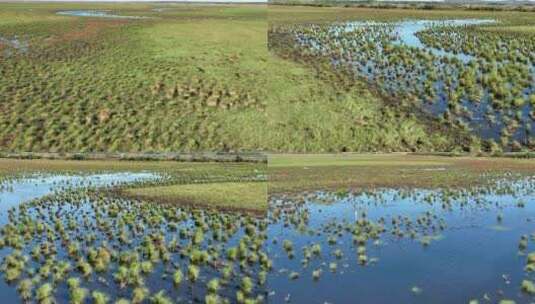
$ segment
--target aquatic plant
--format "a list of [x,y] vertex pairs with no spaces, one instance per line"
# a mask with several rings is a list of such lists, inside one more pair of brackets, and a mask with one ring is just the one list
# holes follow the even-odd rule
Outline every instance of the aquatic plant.
[[211,293],[215,293],[219,290],[220,286],[219,280],[216,278],[212,278],[207,284],[207,290]]
[[36,290],[36,296],[35,294],[36,300],[40,303],[53,303],[53,287],[50,283],[46,283],[42,285]]
[[337,270],[337,263],[335,262],[330,262],[329,265],[329,270],[332,272],[336,272]]
[[254,285],[254,284],[251,278],[246,276],[242,278],[241,283],[241,291],[246,295],[252,294],[251,293],[253,289]]
[[168,297],[167,297],[164,290],[160,290],[160,291],[153,295],[150,300],[152,304],[171,304],[174,302]]
[[132,304],[137,304],[141,303],[147,298],[149,294],[149,290],[147,288],[143,287],[137,287],[133,289],[132,294]]
[[524,292],[531,295],[535,295],[535,283],[529,280],[523,280],[521,284],[521,288],[523,292]]
[[187,275],[188,275],[188,279],[193,282],[197,281],[197,280],[199,276],[200,270],[197,266],[193,265],[189,265]]
[[24,279],[23,281],[22,279],[17,287],[17,290],[23,300],[28,301],[32,296],[33,284],[32,280],[28,279]]
[[179,286],[183,279],[183,275],[180,269],[177,269],[173,274],[173,282],[175,286]]
[[95,290],[91,293],[94,303],[97,304],[104,304],[108,303],[110,299],[108,295],[106,293],[96,290]]
[[319,279],[321,275],[321,269],[317,269],[312,272],[312,276],[315,281],[319,280]]

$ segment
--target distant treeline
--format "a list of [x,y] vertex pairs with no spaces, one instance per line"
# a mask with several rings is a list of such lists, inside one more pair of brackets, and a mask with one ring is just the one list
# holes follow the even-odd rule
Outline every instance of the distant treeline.
[[170,161],[193,162],[244,162],[267,163],[267,158],[265,154],[254,152],[239,152],[233,153],[207,152],[185,153],[102,153],[98,152],[92,153],[55,153],[19,152],[15,153],[9,152],[0,152],[0,158],[25,159],[36,159],[79,160],[113,160],[136,161]]
[[535,12],[535,6],[527,2],[518,3],[506,2],[494,2],[490,3],[480,2],[465,3],[461,2],[421,2],[409,1],[405,2],[399,1],[392,2],[382,1],[365,1],[323,0],[269,0],[269,5],[294,5],[305,6],[328,7],[338,6],[339,7],[359,7],[385,9],[390,9],[394,8],[401,9],[425,9],[429,10],[438,9],[444,10],[457,9],[471,10],[492,11],[512,11]]

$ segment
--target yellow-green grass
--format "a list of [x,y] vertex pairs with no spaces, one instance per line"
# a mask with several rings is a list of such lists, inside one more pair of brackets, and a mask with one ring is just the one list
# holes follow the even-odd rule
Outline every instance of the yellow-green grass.
[[431,156],[404,154],[336,154],[314,155],[294,155],[280,154],[269,156],[268,169],[270,194],[289,193],[311,190],[335,190],[352,188],[363,189],[378,187],[410,187],[433,188],[440,187],[444,188],[471,185],[483,185],[495,178],[503,178],[507,172],[517,176],[535,175],[535,162],[530,159],[514,159],[508,158]]
[[498,26],[486,27],[482,27],[481,30],[486,31],[500,33],[506,33],[508,34],[512,33],[525,34],[535,34],[535,25],[514,25],[512,26]]
[[158,203],[175,204],[178,206],[190,206],[196,208],[211,208],[221,210],[241,211],[257,213],[265,213],[268,207],[267,196],[267,182],[243,182],[239,183],[231,182],[220,183],[184,184],[179,185],[161,186],[141,188],[127,189],[122,190],[121,193],[129,197],[157,202]]

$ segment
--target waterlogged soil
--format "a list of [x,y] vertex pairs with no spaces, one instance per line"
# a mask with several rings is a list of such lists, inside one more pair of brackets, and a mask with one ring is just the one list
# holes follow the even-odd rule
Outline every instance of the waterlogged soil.
[[[415,103],[425,111],[447,125],[451,124],[470,131],[479,138],[493,145],[496,143],[506,149],[518,150],[522,147],[532,147],[535,139],[532,131],[535,126],[535,71],[533,57],[522,57],[517,60],[502,60],[498,58],[483,58],[457,49],[451,50],[446,46],[439,48],[425,43],[419,35],[427,30],[445,28],[449,29],[448,35],[455,37],[457,29],[467,30],[490,25],[499,25],[498,21],[487,19],[459,19],[442,21],[422,20],[411,20],[389,23],[363,22],[359,21],[318,25],[312,24],[294,26],[289,29],[282,26],[275,31],[290,32],[305,56],[311,55],[329,58],[335,68],[345,71],[350,70],[379,88],[382,94],[396,99],[401,98]],[[516,48],[510,47],[509,52],[516,52]],[[500,47],[507,49],[507,44]]]
[[496,302],[510,298],[518,303],[531,303],[535,298],[529,291],[529,282],[535,281],[535,264],[528,255],[535,250],[535,177],[512,178],[507,176],[485,187],[473,187],[455,190],[437,189],[371,189],[365,192],[311,192],[289,195],[275,194],[270,199],[270,208],[267,216],[259,217],[246,214],[206,211],[111,196],[96,187],[133,184],[158,177],[147,173],[123,173],[114,175],[76,176],[52,176],[9,182],[1,187],[2,223],[0,243],[2,262],[0,270],[4,279],[0,285],[0,296],[13,304],[24,299],[38,302],[55,301],[59,303],[90,303],[104,297],[112,302],[121,298],[137,303],[205,302],[212,303],[225,299],[230,302],[267,303],[395,303],[467,303],[471,300]]
[[18,53],[24,53],[28,52],[29,48],[29,42],[16,36],[11,38],[5,37],[0,36],[0,52],[3,52],[4,57],[9,57],[14,55]]

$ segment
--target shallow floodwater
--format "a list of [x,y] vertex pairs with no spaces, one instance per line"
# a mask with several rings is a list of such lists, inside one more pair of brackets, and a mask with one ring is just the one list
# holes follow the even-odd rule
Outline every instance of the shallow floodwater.
[[[6,225],[9,221],[10,210],[25,202],[45,196],[56,192],[60,192],[69,189],[104,187],[108,187],[121,184],[158,179],[159,176],[153,173],[147,172],[122,172],[118,173],[108,173],[85,175],[38,175],[17,179],[4,183],[0,195],[0,226]],[[20,299],[17,293],[16,286],[10,285],[3,280],[0,280],[0,297],[4,303],[19,303]],[[0,257],[3,259],[10,251],[5,249],[0,251]]]
[[57,191],[87,187],[103,187],[146,180],[156,179],[159,176],[148,172],[122,172],[120,173],[112,173],[85,175],[59,175],[39,176],[17,179],[8,183],[3,191],[0,191],[0,225],[6,224],[7,219],[6,215],[8,210],[26,201],[38,198]]
[[[131,298],[135,287],[146,288],[148,294],[145,303],[154,302],[148,298],[161,290],[174,301],[204,302],[208,279],[218,276],[223,266],[218,255],[209,257],[209,261],[201,262],[199,278],[192,282],[187,282],[186,272],[192,248],[191,235],[199,230],[198,226],[205,221],[212,226],[217,221],[227,222],[222,236],[211,236],[219,231],[209,231],[201,239],[202,247],[195,248],[197,254],[220,252],[223,257],[228,246],[236,246],[245,233],[245,225],[242,220],[255,221],[238,215],[192,212],[173,205],[155,204],[111,196],[101,196],[100,187],[109,187],[158,179],[159,175],[147,172],[135,173],[126,172],[83,176],[40,176],[7,182],[0,193],[2,237],[3,244],[0,249],[1,268],[6,280],[0,280],[0,297],[7,303],[20,303],[21,296],[17,291],[21,279],[32,279],[31,296],[36,297],[36,290],[48,282],[53,284],[52,298],[55,303],[69,303],[73,293],[66,284],[66,278],[78,278],[84,290],[105,292],[110,299],[110,304],[121,297]],[[227,279],[225,285],[230,284],[231,288],[222,288],[219,294],[231,299],[236,296],[236,288],[245,276],[255,277],[258,273],[250,261],[245,270],[230,268],[234,278]],[[92,264],[89,275],[82,275],[80,263],[91,260],[91,251],[106,247],[113,259],[108,258],[106,269],[98,270],[96,264]],[[12,229],[29,229],[28,220],[41,226],[43,230],[24,240],[19,247],[8,245]],[[23,255],[25,263],[21,277],[14,282],[8,282],[5,276],[9,265],[7,261],[18,252]],[[128,274],[118,278],[124,264],[115,254],[141,260],[131,263],[127,262]],[[56,266],[69,265],[63,279],[55,280]],[[184,278],[179,287],[173,284],[175,269],[182,269]],[[78,256],[73,256],[67,249],[69,244],[78,246]],[[161,249],[162,242],[155,240],[156,248],[152,247],[152,239],[160,235],[164,240],[165,249]],[[54,268],[46,274],[40,272],[46,263],[52,263]],[[249,293],[264,294],[259,286],[252,286]],[[145,268],[140,274],[141,261],[150,263],[150,271]],[[89,292],[84,303],[94,303]],[[43,253],[43,248],[53,248],[51,253]],[[135,279],[135,283],[122,281]]]
[[143,18],[147,18],[149,17],[139,16],[135,16],[117,15],[113,14],[108,11],[86,10],[73,10],[69,11],[60,11],[56,14],[69,16],[88,17],[92,17],[113,18],[138,19]]
[[[491,97],[491,87],[502,86],[509,88],[514,86],[509,80],[504,83],[484,82],[482,78],[490,74],[491,66],[501,73],[507,69],[520,69],[520,65],[528,70],[527,74],[535,77],[534,63],[530,62],[523,64],[504,61],[490,62],[463,52],[452,52],[430,46],[421,41],[418,34],[428,29],[466,27],[488,24],[496,22],[488,19],[457,19],[440,21],[426,20],[408,20],[400,22],[385,23],[357,21],[327,25],[307,25],[294,31],[296,41],[304,48],[311,50],[314,54],[331,58],[333,65],[342,69],[351,69],[358,75],[377,86],[385,96],[397,97],[417,101],[423,111],[446,122],[461,125],[482,139],[500,142],[505,138],[510,143],[514,141],[521,145],[527,145],[533,137],[535,126],[534,109],[529,99],[535,92],[535,83],[528,81],[521,89],[515,88],[511,98],[523,100],[523,105],[511,107],[513,100]],[[474,72],[477,80],[467,84],[462,73]],[[527,79],[515,79],[514,83],[522,83]]]
[[[107,293],[112,303],[120,297],[132,298],[132,285],[121,286],[120,269],[123,265],[114,258],[106,268],[83,277],[78,265],[80,260],[89,259],[89,251],[104,247],[118,254],[135,254],[140,263],[151,261],[151,270],[139,276],[152,295],[161,290],[174,301],[203,302],[205,295],[210,295],[206,284],[213,278],[221,278],[224,268],[231,267],[232,277],[220,286],[217,293],[235,302],[245,276],[253,278],[253,295],[263,296],[266,303],[467,303],[472,298],[497,303],[501,298],[513,299],[518,303],[531,303],[535,298],[522,292],[520,286],[523,279],[535,281],[535,274],[525,272],[526,255],[535,250],[535,177],[495,181],[491,186],[452,190],[432,189],[375,189],[365,192],[310,192],[295,196],[276,195],[270,199],[270,208],[267,218],[252,218],[237,214],[197,211],[171,206],[69,191],[74,188],[91,188],[158,178],[149,172],[108,174],[85,176],[54,176],[29,178],[5,185],[0,195],[2,226],[27,232],[22,224],[30,220],[31,226],[41,222],[52,231],[32,232],[34,236],[24,243],[21,252],[32,257],[27,263],[23,278],[44,276],[36,273],[49,259],[53,263],[68,262],[72,267],[66,277],[80,277],[82,287]],[[194,256],[193,250],[206,250],[208,261],[201,262],[199,279],[191,283],[185,277],[179,286],[173,284],[173,273],[180,268],[185,276]],[[20,302],[16,284],[0,280],[0,296],[10,303]],[[67,303],[71,296],[67,285],[61,279],[54,288],[53,296],[58,303]],[[260,257],[265,254],[273,263],[263,286],[256,282],[265,263]],[[58,253],[51,256],[32,252],[39,248],[47,248],[52,245]],[[66,253],[74,242],[82,243],[79,254]],[[203,225],[206,229],[201,240],[192,246],[194,237]],[[7,245],[0,252],[3,259],[15,251]],[[232,248],[239,248],[237,260],[226,258]],[[518,246],[522,236],[529,240],[522,249]],[[28,201],[52,193],[46,200]],[[159,249],[168,254],[167,260],[160,256]],[[50,275],[36,286],[51,280]],[[14,235],[4,230],[4,238]],[[156,252],[160,258],[150,258]]]
[[[535,298],[520,292],[520,285],[523,279],[535,277],[524,272],[526,257],[524,252],[519,252],[518,244],[521,236],[535,233],[535,211],[534,180],[526,180],[511,186],[515,193],[493,193],[469,194],[450,197],[440,191],[416,190],[409,193],[395,189],[385,189],[363,194],[350,194],[339,197],[328,193],[315,193],[299,203],[278,199],[272,201],[276,209],[289,204],[298,204],[296,214],[307,214],[306,228],[280,221],[269,227],[269,236],[278,240],[277,244],[269,243],[269,254],[273,258],[276,271],[269,275],[270,302],[279,303],[288,300],[293,303],[467,303],[472,299],[478,299],[481,304],[486,296],[492,304],[504,298],[514,299],[518,303],[532,303]],[[384,220],[385,231],[375,240],[368,240],[363,247],[368,261],[364,264],[359,263],[357,246],[350,231],[346,231],[362,218],[376,223]],[[304,247],[310,248],[315,244],[321,245],[321,255],[309,257],[303,265]],[[283,240],[290,240],[293,244],[295,256],[290,259],[282,247]],[[318,280],[313,280],[313,270],[322,272]],[[330,262],[336,262],[336,271],[331,271]],[[298,278],[288,278],[292,272],[298,273]],[[532,242],[527,252],[533,251],[535,247]],[[336,250],[343,254],[338,259],[335,255]]]
[[[464,26],[473,25],[494,23],[494,20],[476,19],[456,19],[452,20],[444,20],[440,21],[432,20],[412,20],[397,22],[393,24],[396,35],[396,43],[429,51],[437,56],[443,56],[454,57],[466,63],[475,57],[461,53],[457,54],[439,49],[434,48],[427,46],[418,38],[417,33],[431,27],[440,26]],[[360,27],[368,27],[372,25],[386,25],[385,23],[365,22],[350,22],[346,24],[346,30],[350,31]]]

